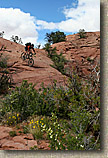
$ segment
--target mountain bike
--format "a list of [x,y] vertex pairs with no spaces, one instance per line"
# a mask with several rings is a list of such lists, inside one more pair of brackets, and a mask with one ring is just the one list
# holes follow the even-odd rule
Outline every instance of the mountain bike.
[[33,53],[30,51],[25,52],[27,53],[23,52],[21,55],[22,60],[24,60],[28,59],[28,64],[31,68],[34,64],[34,61],[32,57],[33,57]]
[[27,50],[26,54],[24,51],[21,55],[21,58],[24,60],[31,58],[32,58],[33,54],[32,52],[28,52]]

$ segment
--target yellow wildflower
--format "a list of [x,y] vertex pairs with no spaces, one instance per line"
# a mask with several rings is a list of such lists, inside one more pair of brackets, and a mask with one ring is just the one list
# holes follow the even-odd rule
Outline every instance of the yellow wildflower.
[[11,117],[16,119],[16,117],[14,116]]
[[17,114],[17,118],[19,115],[20,114]]
[[35,126],[32,127],[35,128]]

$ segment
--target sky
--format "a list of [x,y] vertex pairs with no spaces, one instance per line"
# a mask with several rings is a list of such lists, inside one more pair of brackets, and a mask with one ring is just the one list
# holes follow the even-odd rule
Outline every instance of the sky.
[[57,31],[61,31],[65,33],[67,35],[71,34],[76,33],[80,30],[78,29],[83,29],[87,32],[91,32],[100,31],[100,0],[0,0],[0,32],[4,31],[4,38],[9,39],[9,41],[13,34],[15,36],[19,36],[22,40],[23,44],[30,42],[34,44],[35,46],[39,44],[43,47],[46,42],[45,39],[46,33],[49,33]]

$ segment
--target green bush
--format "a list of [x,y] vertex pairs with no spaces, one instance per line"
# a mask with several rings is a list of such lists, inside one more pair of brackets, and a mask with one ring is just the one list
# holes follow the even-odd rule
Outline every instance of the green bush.
[[22,120],[27,119],[27,117],[34,113],[35,110],[36,112],[36,104],[35,104],[38,97],[38,94],[36,90],[35,92],[34,86],[36,85],[32,86],[32,84],[28,84],[27,81],[23,81],[22,85],[20,87],[16,87],[15,90],[14,90],[10,92],[12,94],[8,94],[6,97],[6,101],[5,99],[4,105],[7,107],[7,111],[12,111],[19,112]]
[[0,53],[0,68],[7,68],[7,62],[8,58],[7,57],[2,54],[4,53]]
[[13,83],[12,84],[12,80],[13,82],[12,77],[9,73],[7,69],[0,71],[1,72],[0,75],[0,94],[7,93],[9,88],[10,87],[11,87]]
[[12,77],[11,77],[7,68],[7,63],[8,57],[3,55],[1,52],[0,57],[0,94],[7,93],[8,89],[12,84]]
[[52,44],[64,41],[66,40],[66,34],[65,36],[64,32],[56,31],[57,32],[46,33],[46,37],[45,38],[48,42],[49,44],[53,43]]
[[25,134],[29,133],[29,129],[27,125],[25,126],[23,126],[23,133]]
[[86,37],[86,33],[84,29],[80,29],[78,33],[79,33],[80,38],[85,38]]
[[16,132],[17,131],[10,131],[9,134],[12,138],[13,137],[17,135]]
[[49,45],[51,44],[46,43],[48,44],[46,44],[44,49],[48,52],[48,57],[50,57],[54,63],[54,65],[50,65],[59,71],[63,74],[67,75],[66,74],[66,72],[64,67],[67,62],[68,62],[65,58],[62,53],[58,54],[57,55],[56,48],[57,47],[53,48]]

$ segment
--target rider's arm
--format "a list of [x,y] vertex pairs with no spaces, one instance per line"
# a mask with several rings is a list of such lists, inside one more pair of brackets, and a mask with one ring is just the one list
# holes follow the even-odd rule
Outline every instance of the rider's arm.
[[32,49],[36,55],[36,53],[34,49],[33,47]]

